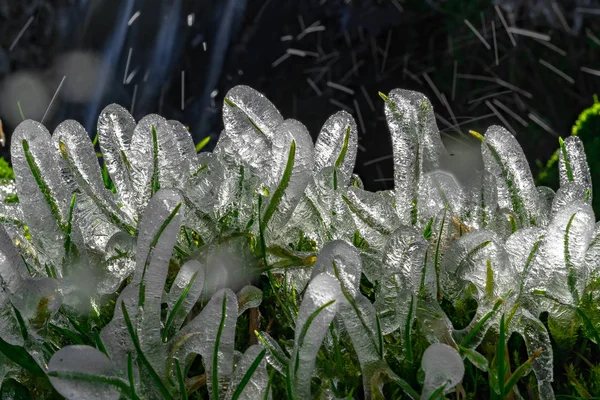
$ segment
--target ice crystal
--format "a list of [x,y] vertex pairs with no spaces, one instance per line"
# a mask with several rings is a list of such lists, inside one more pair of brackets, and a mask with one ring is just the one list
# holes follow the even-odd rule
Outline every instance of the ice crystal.
[[[397,384],[410,398],[425,398],[452,390],[463,378],[465,359],[492,375],[494,370],[476,349],[486,336],[507,338],[514,333],[523,337],[541,399],[553,399],[553,357],[550,336],[539,316],[547,311],[552,328],[564,331],[583,324],[590,339],[597,342],[597,320],[584,314],[592,281],[599,273],[600,238],[591,207],[591,179],[581,142],[574,136],[559,144],[560,190],[535,186],[526,159],[515,138],[506,129],[493,125],[484,135],[473,133],[480,140],[484,166],[464,186],[440,167],[445,153],[430,102],[420,93],[397,89],[382,97],[393,143],[395,189],[376,193],[367,192],[353,172],[358,142],[356,124],[351,115],[340,111],[326,121],[314,145],[304,124],[283,117],[265,97],[243,85],[228,91],[223,109],[224,129],[214,152],[197,155],[186,127],[153,114],[136,122],[123,107],[110,104],[98,119],[98,141],[102,154],[101,164],[86,131],[74,120],[60,124],[52,136],[39,122],[25,121],[14,132],[11,149],[16,183],[4,185],[5,200],[17,192],[18,201],[5,201],[0,208],[0,381],[9,375],[25,381],[31,376],[46,379],[66,398],[172,398],[181,396],[202,379],[188,375],[200,354],[207,390],[213,398],[235,399],[272,398],[272,373],[283,374],[287,393],[297,399],[309,399],[317,387],[322,398],[345,396],[333,370],[356,362],[366,399],[382,395],[384,383]],[[425,379],[420,394],[394,372],[393,365],[417,363],[411,342],[431,343],[421,359]],[[441,307],[443,301],[459,307],[472,298],[478,304],[473,318],[458,330]],[[259,318],[265,295],[277,306],[278,337],[272,337],[271,324]],[[323,366],[330,354],[335,354],[336,366]],[[250,344],[238,340],[240,331],[250,335]],[[239,317],[249,322],[245,329],[237,325]]]

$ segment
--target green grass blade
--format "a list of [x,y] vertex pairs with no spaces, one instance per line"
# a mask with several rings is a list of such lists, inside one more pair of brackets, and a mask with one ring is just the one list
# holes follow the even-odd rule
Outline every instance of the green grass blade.
[[499,333],[499,336],[496,349],[497,368],[498,380],[498,386],[500,395],[500,399],[504,399],[506,391],[505,390],[505,374],[507,370],[505,362],[505,351],[506,343],[505,330],[505,326],[504,313],[501,317]]
[[596,342],[596,345],[600,346],[600,335],[591,320],[580,307],[576,307],[576,311],[592,334]]
[[168,333],[170,329],[174,319],[179,311],[180,308],[188,294],[190,289],[194,283],[196,279],[199,272],[197,271],[193,275],[181,294],[177,300],[171,312],[168,316],[165,326],[163,330],[162,337],[163,342],[166,342],[167,340]]
[[207,136],[200,142],[195,146],[196,153],[199,153],[210,141],[210,136]]
[[23,347],[19,346],[13,345],[5,341],[0,337],[0,352],[12,361],[35,376],[40,377],[45,377],[46,375],[42,368],[41,368],[33,358]]
[[445,384],[437,389],[429,396],[428,400],[436,400],[440,398],[444,398],[443,393],[443,392],[445,388]]
[[286,389],[288,400],[294,400],[294,394],[293,396],[291,377],[290,367],[289,363],[287,364],[286,365],[286,374],[285,378],[286,382]]
[[218,368],[218,359],[219,349],[222,332],[223,331],[226,317],[227,297],[223,295],[222,312],[221,319],[217,333],[214,346],[212,364],[212,398],[215,400],[219,400],[219,391]]
[[404,337],[404,341],[405,353],[406,359],[410,366],[414,369],[414,364],[412,344],[411,334],[412,328],[413,317],[414,297],[412,294],[411,297],[407,319],[405,326]]
[[265,392],[265,396],[264,396],[263,400],[268,400],[270,399],[269,394],[271,388],[274,375],[274,370],[270,370],[272,371],[269,374],[269,376]]
[[[263,349],[255,359],[246,372],[242,378],[242,379],[238,385],[232,396],[232,400],[237,400],[242,393],[245,387],[246,387],[254,373],[264,358],[266,354],[266,350]],[[268,394],[268,389],[267,392]]]
[[442,219],[441,226],[438,233],[438,237],[436,239],[436,247],[434,257],[434,268],[436,276],[436,287],[437,291],[438,299],[442,296],[441,290],[440,277],[440,261],[439,259],[441,242],[446,218],[447,210],[447,206],[444,210],[444,213]]
[[460,345],[462,347],[467,347],[478,332],[482,329],[484,325],[495,313],[503,302],[503,299],[498,299],[494,305],[493,309],[489,312],[480,320],[469,334],[463,340]]
[[128,366],[127,364],[128,377],[129,385],[131,393],[131,398],[135,400],[138,400],[139,398],[136,393],[135,388],[134,376],[133,371],[133,358],[131,352],[129,352],[128,355]]
[[347,153],[351,129],[350,125],[348,125],[344,139],[342,149],[334,165],[335,165],[336,168],[340,168],[345,159]]
[[124,302],[121,302],[121,308],[124,318],[126,325],[128,331],[135,348],[138,356],[141,362],[147,370],[150,376],[157,387],[165,399],[172,400],[173,398],[171,394],[168,389],[160,378],[158,374],[154,369],[142,351],[138,336],[133,326],[128,312]]
[[517,368],[506,382],[507,383],[500,382],[501,385],[503,385],[503,394],[508,394],[513,388],[516,384],[531,368],[534,360],[540,356],[542,352],[542,348],[539,348],[534,352],[530,358]]
[[20,115],[22,119],[22,121],[25,121],[25,117],[22,109],[21,102],[19,101],[17,101],[17,104]]
[[153,153],[153,170],[151,180],[151,195],[153,195],[160,190],[159,172],[159,168],[158,153],[159,152],[158,147],[157,133],[155,127],[156,126],[152,126]]
[[186,400],[188,399],[187,392],[185,387],[185,383],[183,374],[181,369],[180,364],[178,359],[175,359],[175,364],[177,376],[178,383],[181,396],[181,400]]
[[156,233],[149,247],[149,250],[147,255],[142,273],[138,299],[138,306],[143,308],[145,301],[145,285],[144,280],[147,269],[150,263],[151,257],[153,250],[156,246],[162,234],[173,219],[181,207],[182,203],[180,202],[175,206],[173,210],[169,215],[164,221]]
[[262,224],[265,228],[276,210],[282,198],[291,178],[292,172],[294,165],[295,159],[296,145],[295,141],[292,141],[290,147],[287,163],[281,180],[279,184],[274,192],[270,202],[264,215]]
[[128,384],[122,379],[117,377],[113,377],[76,372],[50,371],[47,376],[69,380],[80,381],[95,384],[109,385],[115,387],[122,393],[129,397],[132,397]]
[[[307,319],[303,327],[299,337],[298,345],[298,349],[300,349],[304,342],[306,334],[312,323],[315,318],[326,308],[335,302],[335,300],[331,300],[317,308]],[[298,373],[297,372],[298,366],[298,361],[299,357],[296,357],[296,364],[294,370],[294,374]]]
[[559,144],[561,152],[562,153],[566,171],[567,175],[569,181],[572,182],[574,181],[574,177],[569,158],[567,150],[563,140],[562,137],[559,137]]

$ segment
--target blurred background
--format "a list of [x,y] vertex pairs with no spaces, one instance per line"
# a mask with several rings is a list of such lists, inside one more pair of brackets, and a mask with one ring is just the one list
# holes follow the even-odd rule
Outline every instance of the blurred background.
[[[600,1],[594,0],[205,0],[0,0],[0,114],[6,139],[1,155],[9,159],[10,134],[23,118],[39,119],[52,131],[63,119],[77,119],[94,137],[97,117],[104,106],[116,102],[131,110],[136,119],[155,112],[188,125],[196,143],[210,136],[209,149],[213,148],[222,128],[221,109],[224,95],[233,85],[246,84],[265,94],[286,117],[302,121],[315,138],[329,115],[342,108],[353,114],[359,126],[360,146],[356,170],[369,190],[392,188],[391,143],[378,94],[398,87],[423,92],[432,100],[443,139],[453,154],[466,155],[479,152],[467,133],[470,128],[483,133],[491,124],[501,124],[516,134],[537,176],[558,146],[557,136],[567,136],[579,114],[593,104],[593,95],[600,91]],[[454,157],[454,173],[467,176],[474,165],[468,156]]]

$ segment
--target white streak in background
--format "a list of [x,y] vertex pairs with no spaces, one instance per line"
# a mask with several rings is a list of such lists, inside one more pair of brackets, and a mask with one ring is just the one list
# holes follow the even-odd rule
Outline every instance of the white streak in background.
[[[363,152],[366,152],[366,148],[359,143],[357,145],[359,150]],[[359,139],[360,141],[360,138]]]
[[366,133],[366,130],[362,115],[358,102],[356,99],[353,99],[354,106],[356,111],[357,119],[358,117],[360,127],[363,134]]
[[454,60],[453,76],[452,89],[451,98],[453,102],[455,99],[456,85],[457,75],[458,61],[456,60]]
[[195,20],[195,15],[196,14],[192,13],[187,16],[187,25],[190,27],[194,24]]
[[553,135],[553,136],[558,137],[559,135],[548,125],[539,117],[536,115],[530,112],[528,115],[529,119],[530,119],[535,123],[537,124],[545,130]]
[[389,49],[391,42],[392,31],[390,30],[389,29],[388,33],[385,47],[382,64],[381,69],[381,73],[383,73],[384,72],[386,63],[388,56]]
[[446,94],[442,94],[442,101],[445,106],[446,107],[455,126],[458,126],[458,124],[455,116],[445,95]]
[[350,113],[354,113],[354,110],[350,107],[346,105],[335,99],[331,98],[330,100],[329,98],[329,102],[334,105]]
[[497,67],[499,64],[498,54],[498,50],[496,38],[495,23],[493,20],[491,23],[492,34],[493,38],[493,42],[495,58],[495,63]]
[[[495,116],[494,112],[489,114],[486,114],[481,116],[468,119],[467,120],[460,123],[456,126],[461,126],[481,120],[489,118]],[[450,129],[452,128],[444,128],[443,131]]]
[[491,94],[487,94],[484,96],[479,97],[475,99],[471,100],[468,101],[467,104],[476,103],[482,100],[489,99],[490,97],[494,97],[504,95],[502,94],[512,93],[512,90],[506,90],[502,92],[495,92]]
[[281,36],[280,41],[283,42],[287,41],[291,41],[293,40],[293,36],[291,35],[283,35],[285,36]]
[[492,111],[501,121],[506,128],[514,135],[512,136],[517,136],[515,131],[505,118],[500,113],[487,99],[485,103]]
[[16,45],[24,33],[34,20],[34,16],[31,16],[24,26],[18,34],[11,45],[9,49],[9,52],[13,50]]
[[182,70],[181,73],[181,109],[183,112],[185,105],[185,71]]
[[254,20],[254,24],[255,23],[261,18],[264,11],[271,1],[272,0],[266,0],[261,7],[258,12]]
[[149,75],[150,71],[148,70],[146,70],[146,72],[143,78],[143,81],[146,82],[147,82]]
[[561,49],[553,44],[549,42],[543,41],[537,39],[533,39],[537,42],[543,45],[556,52],[562,56],[566,56],[567,54],[567,52]]
[[378,178],[373,180],[375,182],[390,182],[394,181],[394,178]]
[[375,108],[373,103],[369,95],[364,86],[361,85],[361,90],[370,108],[374,113],[375,109]]
[[286,53],[280,57],[272,63],[272,67],[274,68],[276,67],[288,58],[290,57],[290,54],[288,53]]
[[292,55],[301,56],[299,57],[304,57],[306,56],[306,52],[305,51],[293,48],[288,48],[287,50],[287,54]]
[[374,36],[370,36],[370,39],[371,51],[374,63],[375,68],[375,72],[379,70],[377,66],[379,65],[379,63],[377,55],[377,46],[376,39]]
[[365,61],[363,60],[361,60],[355,65],[344,75],[340,81],[344,83],[345,82],[349,79],[351,75],[357,71],[364,63]]
[[438,89],[428,75],[426,71],[425,73],[422,74],[422,75],[440,102],[444,103],[441,94]]
[[399,12],[403,12],[404,11],[403,7],[399,4],[397,0],[391,0],[392,4],[397,8]]
[[491,48],[489,44],[487,42],[483,37],[470,22],[466,19],[464,19],[464,23],[470,28],[477,37],[484,45],[489,51]]
[[564,15],[560,7],[556,1],[552,1],[552,8],[557,16],[563,28],[566,32],[570,32],[571,30],[567,23]]
[[434,112],[434,114],[436,118],[437,119],[445,125],[456,132],[462,135],[464,135],[462,131],[455,125],[454,125],[451,123],[438,113],[436,112]]
[[409,77],[421,85],[423,84],[423,83],[420,78],[411,72],[406,68],[405,67],[403,73],[409,76]]
[[123,80],[123,84],[126,84],[127,80],[128,72],[130,64],[132,53],[132,47],[130,47],[128,54]]
[[380,157],[367,161],[363,163],[363,166],[368,166],[372,164],[373,164],[393,158],[393,154],[389,154],[391,155],[388,155]]
[[590,8],[580,7],[576,7],[575,9],[575,13],[589,14],[594,15],[600,15],[600,8]]
[[548,35],[540,33],[525,29],[514,27],[509,27],[508,30],[514,34],[529,37],[535,39],[546,41],[550,41],[551,37]]
[[575,83],[575,81],[573,78],[557,68],[546,61],[542,59],[539,59],[539,63],[543,65],[564,79],[571,84]]
[[64,82],[66,78],[66,74],[62,79],[50,102],[40,122],[43,124],[46,117],[54,101],[62,87]]
[[522,125],[525,127],[529,126],[528,122],[521,118],[518,114],[511,110],[497,99],[493,99],[493,103],[516,120]]
[[203,46],[203,50],[206,51],[207,51],[207,43],[205,40],[202,44]]
[[138,85],[136,84],[135,84],[132,98],[132,102],[130,112],[130,114],[134,114],[136,98],[137,94]]
[[464,79],[477,80],[493,82],[512,90],[513,91],[521,94],[528,98],[533,98],[532,94],[524,90],[501,79],[497,78],[490,77],[478,75],[466,74],[458,74],[457,77]]
[[385,190],[386,188],[387,190],[387,181],[384,180],[387,178],[385,178],[382,170],[380,165],[378,164],[375,165],[375,166],[377,173],[379,177],[378,181],[382,183]]
[[302,38],[308,34],[316,32],[324,31],[325,30],[325,26],[320,26],[320,21],[316,21],[301,32],[296,38],[297,40],[301,40]]
[[126,79],[125,84],[129,84],[136,75],[139,70],[140,69],[134,69],[136,70],[132,71]]
[[586,72],[586,73],[598,76],[600,76],[600,70],[597,70],[585,67],[581,67],[580,69],[582,72]]
[[298,14],[298,19],[300,27],[300,29],[301,31],[305,29],[306,28],[303,17],[301,16],[303,15]]
[[326,83],[328,87],[342,91],[351,95],[353,95],[355,94],[354,90],[351,89],[345,86],[338,84],[334,82],[329,81]]
[[131,26],[140,15],[142,13],[138,10],[132,15],[128,22],[128,26]]
[[306,79],[308,83],[311,87],[317,94],[320,97],[322,94],[321,90],[318,87],[310,77],[309,77]]
[[485,37],[489,36],[487,34],[487,28],[485,22],[485,17],[483,11],[481,11],[480,13],[481,25],[482,23],[483,36]]
[[600,39],[596,36],[593,33],[589,28],[586,28],[586,36],[596,43],[598,45],[600,45]]
[[349,48],[352,48],[352,45],[350,36],[347,30],[344,30],[343,33],[346,43]]
[[510,30],[509,29],[505,19],[498,5],[494,5],[496,11],[502,23],[502,24],[506,31],[509,37],[511,42],[513,45],[513,47],[516,47],[516,42]]

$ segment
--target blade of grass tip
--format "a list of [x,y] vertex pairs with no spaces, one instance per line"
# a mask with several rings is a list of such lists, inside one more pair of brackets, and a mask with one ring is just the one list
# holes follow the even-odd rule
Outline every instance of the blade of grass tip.
[[215,341],[213,353],[212,366],[212,398],[215,400],[219,400],[219,391],[218,368],[218,361],[219,349],[221,337],[225,322],[226,316],[227,297],[223,295],[222,312],[221,319]]
[[23,337],[24,341],[27,341],[29,337],[28,335],[28,331],[23,318],[20,312],[11,302],[11,306],[12,306],[16,316],[18,322],[22,337]]
[[92,330],[92,334],[95,342],[96,344],[97,349],[103,353],[110,359],[110,357],[106,348],[103,343],[99,334],[96,330]]
[[139,307],[143,308],[145,301],[145,286],[144,282],[145,274],[150,263],[151,256],[162,234],[169,224],[173,219],[179,210],[182,204],[180,201],[174,208],[172,212],[169,215],[163,222],[156,233],[149,247],[149,250],[147,255],[142,273],[141,282],[139,291],[138,302]]
[[100,375],[94,375],[85,373],[70,371],[72,372],[60,371],[50,371],[48,376],[61,379],[81,381],[94,384],[109,385],[115,387],[122,393],[129,397],[131,397],[130,389],[127,383],[120,378]]
[[565,165],[565,167],[567,175],[569,181],[572,182],[574,181],[574,177],[572,169],[570,165],[570,161],[568,155],[566,147],[562,138],[563,137],[559,137],[559,144]]
[[533,361],[541,355],[543,350],[540,348],[533,353],[531,357],[518,367],[507,381],[506,384],[500,382],[498,383],[502,384],[503,390],[502,394],[509,393],[516,384],[527,372],[532,366]]
[[179,388],[181,396],[181,400],[187,400],[188,398],[186,390],[185,385],[184,377],[181,370],[179,360],[175,358],[175,363]]
[[340,168],[345,159],[348,147],[351,129],[350,125],[348,125],[344,139],[342,149],[335,163],[335,168]]
[[499,388],[500,399],[504,399],[506,391],[505,390],[505,374],[506,370],[505,361],[505,345],[506,347],[505,339],[505,323],[504,314],[502,314],[500,323],[499,336],[497,344],[496,352],[497,364],[498,384]]
[[190,289],[194,283],[196,279],[199,272],[197,270],[193,275],[181,294],[177,300],[171,312],[168,316],[165,326],[163,330],[162,337],[163,342],[166,342],[167,340],[168,333],[170,329],[174,319],[177,315],[180,308],[188,294]]
[[600,346],[600,335],[596,329],[594,325],[590,319],[580,307],[576,307],[576,311],[580,317],[581,317],[584,322],[584,323],[590,331],[594,337],[597,346]]
[[[266,136],[264,132],[260,128],[253,120],[249,115],[242,111],[248,120],[258,132]],[[226,98],[224,98],[224,101],[229,107],[234,108],[238,108],[236,104],[231,101],[230,99]]]
[[404,391],[407,396],[413,400],[418,400],[421,398],[419,394],[410,386],[410,384],[403,379],[399,377],[392,372],[391,372],[387,374],[389,375],[391,380],[395,383]]
[[293,395],[291,378],[290,367],[289,363],[287,364],[286,365],[286,377],[285,375],[286,383],[286,389],[288,400],[294,400],[294,395]]
[[65,240],[64,249],[65,247],[65,254],[67,258],[70,254],[71,246],[71,241],[72,225],[73,213],[76,202],[77,197],[77,193],[73,193],[69,208],[68,220],[67,221]]
[[[232,400],[237,400],[242,393],[244,389],[247,385],[258,367],[264,358],[266,354],[266,350],[264,348],[258,355],[255,359],[242,378],[232,396]],[[267,392],[268,394],[268,389]]]
[[134,400],[139,400],[139,398],[136,393],[135,389],[135,385],[133,371],[133,359],[132,354],[130,351],[128,354],[128,366],[127,364],[128,372],[128,377],[131,394],[131,398]]
[[389,101],[389,99],[384,93],[380,92],[378,92],[378,94],[385,102]]
[[271,388],[274,375],[274,370],[271,370],[269,374],[269,376],[265,392],[265,396],[264,396],[263,400],[268,400],[270,399],[269,394]]
[[195,146],[196,153],[199,153],[210,141],[210,136],[207,136],[200,142]]
[[95,147],[98,142],[98,134],[97,132],[93,140],[92,141],[92,145]]
[[21,117],[23,121],[25,121],[25,117],[22,109],[20,101],[18,101],[17,104],[19,111]]
[[[300,334],[298,344],[298,349],[302,348],[304,343],[305,337],[314,319],[326,308],[337,301],[335,299],[326,303],[319,307],[309,316],[304,325]],[[296,357],[296,364],[294,370],[295,375],[297,373],[299,357]]]
[[274,348],[273,348],[259,331],[255,330],[254,333],[263,346],[267,348],[272,356],[279,362],[283,365],[285,365],[289,364],[289,360],[283,359]]
[[136,350],[138,356],[141,362],[148,371],[150,376],[154,382],[165,399],[172,400],[173,398],[171,394],[154,369],[142,351],[140,343],[132,323],[128,312],[124,302],[121,302],[121,308],[128,332]]
[[263,226],[266,227],[271,218],[275,212],[280,202],[289,183],[294,165],[295,159],[296,144],[294,140],[291,143],[287,162],[286,167],[281,180],[275,191],[267,208],[263,217]]

